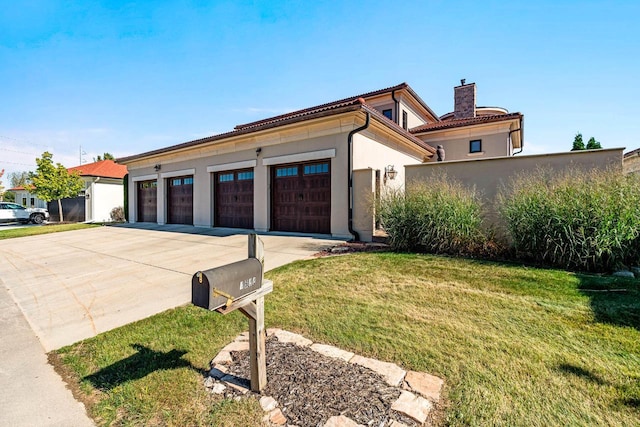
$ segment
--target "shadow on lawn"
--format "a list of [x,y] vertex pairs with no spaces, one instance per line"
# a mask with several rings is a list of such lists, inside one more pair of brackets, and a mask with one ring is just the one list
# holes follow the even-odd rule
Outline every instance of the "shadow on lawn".
[[559,370],[564,373],[573,375],[580,378],[590,381],[599,385],[604,385],[608,384],[595,374],[585,369],[575,365],[569,364],[562,364],[558,366]]
[[132,347],[138,352],[130,356],[102,369],[95,373],[84,377],[84,379],[90,381],[93,386],[103,391],[107,391],[128,381],[139,379],[155,371],[160,370],[175,369],[187,367],[201,374],[202,370],[195,367],[189,362],[182,359],[182,356],[188,352],[184,350],[173,350],[166,352],[156,351],[139,344],[133,344]]
[[640,330],[640,280],[628,279],[613,277],[606,277],[583,275],[578,275],[580,282],[579,288],[580,292],[589,297],[591,307],[597,321],[618,326],[630,327]]

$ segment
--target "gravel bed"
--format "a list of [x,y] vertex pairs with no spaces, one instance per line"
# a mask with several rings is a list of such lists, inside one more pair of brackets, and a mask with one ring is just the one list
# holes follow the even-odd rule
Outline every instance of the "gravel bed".
[[[278,341],[276,337],[268,337],[266,343],[267,385],[262,394],[275,398],[288,421],[288,425],[303,426],[323,426],[330,417],[336,415],[344,415],[362,425],[380,427],[388,426],[392,420],[400,421],[408,426],[418,426],[414,421],[391,410],[391,406],[400,395],[400,388],[389,386],[380,375],[367,368],[323,355],[308,348]],[[228,367],[230,374],[245,379],[250,378],[249,357],[248,351],[230,352],[233,361]]]

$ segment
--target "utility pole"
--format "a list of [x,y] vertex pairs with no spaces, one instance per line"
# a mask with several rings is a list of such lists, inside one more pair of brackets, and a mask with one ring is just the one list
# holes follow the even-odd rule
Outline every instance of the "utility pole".
[[87,155],[85,154],[87,153],[82,150],[82,146],[80,144],[79,149],[79,165],[82,165],[83,163],[83,155]]

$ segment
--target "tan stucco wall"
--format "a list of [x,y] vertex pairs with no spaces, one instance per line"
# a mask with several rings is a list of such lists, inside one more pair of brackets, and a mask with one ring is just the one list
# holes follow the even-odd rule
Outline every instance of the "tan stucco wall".
[[402,127],[402,111],[406,111],[408,119],[408,129],[412,128],[417,127],[426,123],[426,120],[422,117],[402,98],[399,103],[399,116],[398,125]]
[[357,196],[355,202],[353,212],[353,229],[358,232],[360,240],[368,242],[372,241],[374,229],[374,214],[373,203],[375,199],[375,170],[371,169],[353,170],[353,184],[354,192]]
[[386,167],[392,165],[398,173],[394,180],[387,180],[386,184],[382,184],[382,188],[399,188],[403,186],[405,173],[404,168],[405,165],[422,163],[421,159],[417,157],[415,153],[408,150],[404,147],[387,140],[380,138],[376,141],[370,136],[364,133],[354,135],[353,144],[353,151],[354,155],[353,164],[353,169],[367,169],[380,170],[382,180]]
[[624,172],[627,173],[640,173],[640,152],[636,154],[623,159]]
[[428,181],[439,174],[443,174],[468,186],[475,186],[476,190],[482,195],[488,208],[492,206],[498,192],[502,185],[507,185],[512,177],[530,174],[541,168],[556,170],[563,170],[568,168],[589,169],[602,169],[611,168],[622,170],[622,148],[580,151],[561,153],[471,160],[446,162],[434,162],[406,167],[406,182],[421,181]]
[[[511,156],[511,146],[509,140],[509,128],[504,126],[492,126],[481,130],[477,129],[470,129],[451,131],[448,133],[443,133],[426,136],[420,136],[420,138],[432,146],[436,147],[441,144],[445,150],[445,161],[452,161],[483,158]],[[482,149],[482,153],[469,153],[470,141],[480,139]],[[431,161],[436,161],[435,155]]]

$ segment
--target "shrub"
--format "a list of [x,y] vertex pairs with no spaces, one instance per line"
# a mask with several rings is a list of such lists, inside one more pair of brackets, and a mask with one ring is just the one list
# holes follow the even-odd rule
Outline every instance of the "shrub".
[[632,174],[625,176],[621,172],[610,170],[605,172],[597,170],[587,171],[571,170],[554,175],[546,171],[539,171],[532,176],[520,177],[513,180],[508,188],[503,189],[498,197],[499,209],[505,220],[509,236],[518,255],[527,258],[562,268],[599,272],[611,271],[624,265],[637,264],[640,260],[640,177]]
[[110,213],[111,220],[115,222],[124,222],[125,220],[124,210],[123,207],[119,206],[113,208]]
[[378,209],[379,218],[382,226],[388,234],[390,245],[397,250],[425,251],[425,252],[457,255],[472,254],[484,246],[484,237],[481,229],[482,221],[480,200],[473,189],[467,189],[457,182],[449,181],[446,176],[441,176],[426,183],[418,182],[410,184],[405,192],[397,190],[389,192],[381,198]]

